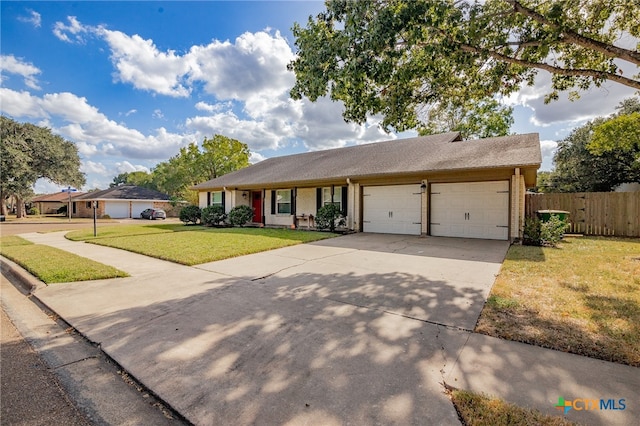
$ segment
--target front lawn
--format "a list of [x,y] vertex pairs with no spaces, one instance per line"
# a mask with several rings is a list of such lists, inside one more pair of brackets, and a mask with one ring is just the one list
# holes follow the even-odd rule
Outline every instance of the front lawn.
[[497,426],[524,425],[555,426],[569,426],[575,424],[559,416],[550,416],[542,414],[540,411],[522,408],[505,402],[499,399],[463,390],[451,390],[450,395],[458,413],[464,424],[468,426],[482,426],[486,425]]
[[112,267],[50,246],[35,244],[16,236],[6,236],[0,238],[0,254],[15,262],[47,284],[124,277],[129,275]]
[[180,224],[163,224],[159,225],[135,225],[100,228],[97,237],[93,237],[93,230],[79,230],[68,233],[67,238],[76,241],[83,241],[126,250],[186,265],[195,265],[302,243],[310,242],[332,237],[336,234],[286,229],[256,228],[207,228],[200,226],[187,226]]
[[640,366],[640,239],[626,239],[595,237],[566,237],[557,248],[518,246],[511,247],[476,327],[476,332],[610,361],[636,366]]

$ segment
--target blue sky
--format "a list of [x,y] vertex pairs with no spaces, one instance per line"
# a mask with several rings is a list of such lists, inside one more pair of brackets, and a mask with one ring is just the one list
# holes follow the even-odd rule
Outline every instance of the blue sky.
[[[294,22],[303,22],[323,9],[322,2],[248,2],[23,2],[2,0],[1,6],[1,62],[0,113],[16,120],[46,126],[78,146],[87,183],[84,189],[106,188],[118,173],[149,169],[177,153],[181,146],[219,133],[249,144],[253,162],[273,156],[414,136],[411,132],[399,135],[382,133],[374,116],[363,126],[345,123],[341,117],[342,105],[326,99],[313,103],[288,99],[288,92],[296,79],[285,67],[296,55],[291,29]],[[549,76],[541,73],[534,87],[527,87],[504,101],[515,107],[513,133],[540,132],[544,169],[550,169],[554,146],[575,127],[594,117],[610,114],[622,99],[633,95],[633,89],[611,83],[582,94],[581,100],[570,102],[566,98],[545,106],[542,100],[550,84]],[[58,191],[60,187],[46,181],[39,181],[35,189],[37,193]]]

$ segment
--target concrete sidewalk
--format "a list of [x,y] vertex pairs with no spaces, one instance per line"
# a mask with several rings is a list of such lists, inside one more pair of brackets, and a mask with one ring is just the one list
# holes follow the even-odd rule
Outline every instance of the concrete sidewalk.
[[[250,423],[271,424],[317,422],[325,424],[359,424],[382,423],[411,424],[457,424],[457,416],[441,384],[487,393],[555,416],[561,413],[555,407],[560,396],[569,401],[580,398],[625,401],[625,410],[585,410],[571,409],[566,417],[581,424],[632,425],[640,418],[640,369],[485,336],[432,322],[427,311],[424,318],[411,316],[412,309],[402,310],[401,306],[355,304],[347,296],[354,292],[368,297],[379,289],[371,284],[381,277],[391,289],[417,285],[419,272],[380,275],[345,264],[345,256],[356,263],[358,252],[341,239],[298,247],[298,259],[290,260],[292,248],[284,249],[280,265],[270,256],[259,254],[224,261],[220,266],[188,267],[106,247],[68,241],[59,233],[22,235],[32,241],[53,246],[114,266],[133,275],[129,278],[54,285],[36,290],[35,295],[95,343],[161,398],[195,424]],[[417,255],[384,253],[388,266],[393,255],[404,256],[399,263],[418,261]],[[454,287],[441,295],[460,298]],[[379,259],[364,246],[361,255]],[[437,285],[447,287],[447,277],[441,277]],[[354,286],[346,293],[344,282]],[[423,293],[406,293],[410,299]],[[485,267],[481,262],[465,265]],[[374,269],[376,261],[366,266]]]

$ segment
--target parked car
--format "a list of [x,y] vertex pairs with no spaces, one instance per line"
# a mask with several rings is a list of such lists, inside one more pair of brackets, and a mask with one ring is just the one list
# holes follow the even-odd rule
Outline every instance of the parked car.
[[143,219],[148,219],[152,220],[159,219],[166,219],[166,213],[163,209],[158,209],[148,208],[141,212],[140,217]]

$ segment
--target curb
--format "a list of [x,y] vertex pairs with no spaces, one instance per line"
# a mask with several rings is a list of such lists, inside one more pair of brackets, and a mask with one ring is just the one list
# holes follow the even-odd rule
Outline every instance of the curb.
[[30,295],[39,289],[46,288],[47,284],[32,275],[22,267],[16,263],[0,255],[0,265],[4,271],[9,273],[19,281],[23,291]]

